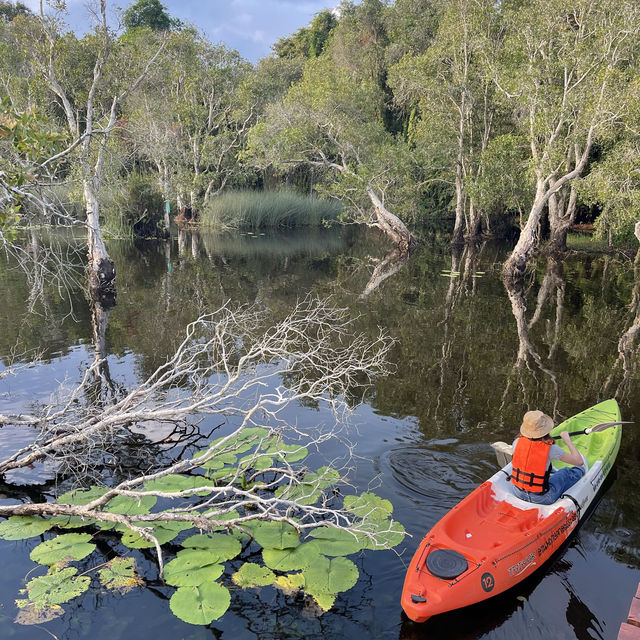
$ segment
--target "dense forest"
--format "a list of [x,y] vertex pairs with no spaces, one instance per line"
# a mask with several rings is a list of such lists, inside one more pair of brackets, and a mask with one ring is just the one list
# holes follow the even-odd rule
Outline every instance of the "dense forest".
[[212,44],[197,29],[170,16],[159,0],[138,0],[122,12],[119,30],[109,23],[107,0],[100,1],[93,29],[81,38],[64,25],[64,2],[48,2],[35,14],[22,4],[0,0],[0,201],[4,238],[13,226],[35,220],[82,221],[89,229],[90,264],[95,286],[113,280],[114,268],[101,239],[101,227],[117,233],[148,235],[167,233],[171,212],[186,221],[206,221],[223,191],[288,188],[343,203],[341,218],[380,227],[402,251],[412,247],[423,223],[445,220],[456,243],[491,235],[518,238],[504,271],[508,277],[522,274],[532,253],[543,247],[554,252],[565,250],[567,233],[576,222],[595,223],[595,231],[610,244],[632,241],[638,210],[640,6],[634,1],[490,0],[350,0],[316,15],[311,24],[273,44],[273,54],[253,65],[222,43]]

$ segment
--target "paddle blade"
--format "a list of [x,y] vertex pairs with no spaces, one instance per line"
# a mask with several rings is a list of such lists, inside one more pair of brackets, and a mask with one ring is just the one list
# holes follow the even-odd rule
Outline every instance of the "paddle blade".
[[617,425],[628,424],[634,424],[630,421],[613,421],[609,422],[601,423],[585,430],[585,433],[593,433],[605,430],[609,428]]
[[494,450],[498,464],[501,468],[505,466],[510,463],[512,458],[513,452],[513,446],[508,444],[504,442],[499,441],[491,444],[491,445]]

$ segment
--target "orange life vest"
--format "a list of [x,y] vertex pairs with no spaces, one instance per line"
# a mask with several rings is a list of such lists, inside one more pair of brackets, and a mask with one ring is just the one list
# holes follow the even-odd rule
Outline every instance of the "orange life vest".
[[552,441],[534,440],[520,435],[516,441],[512,462],[511,482],[517,487],[533,493],[546,493],[549,487],[548,483],[551,470],[551,466],[548,459]]

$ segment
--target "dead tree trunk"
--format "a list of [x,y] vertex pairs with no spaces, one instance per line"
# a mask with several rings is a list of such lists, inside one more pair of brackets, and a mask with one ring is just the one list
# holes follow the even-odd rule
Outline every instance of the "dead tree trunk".
[[376,213],[377,225],[393,242],[396,247],[402,252],[408,252],[415,248],[417,243],[415,238],[400,219],[386,208],[371,186],[367,186],[367,193],[374,207]]

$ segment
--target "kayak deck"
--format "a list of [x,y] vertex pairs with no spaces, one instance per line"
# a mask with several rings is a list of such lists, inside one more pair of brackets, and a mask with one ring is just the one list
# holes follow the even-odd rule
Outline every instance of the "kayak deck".
[[[477,488],[444,516],[423,539],[410,564],[405,580],[402,597],[402,607],[411,619],[421,622],[436,614],[467,606],[507,590],[532,573],[558,549],[577,526],[580,519],[593,499],[612,465],[620,444],[621,427],[613,427],[607,431],[573,438],[577,447],[590,464],[587,473],[553,505],[537,505],[521,500],[513,494],[509,480],[510,464]],[[608,400],[577,415],[555,428],[553,434],[566,430],[583,429],[601,422],[620,419],[617,402]]]

